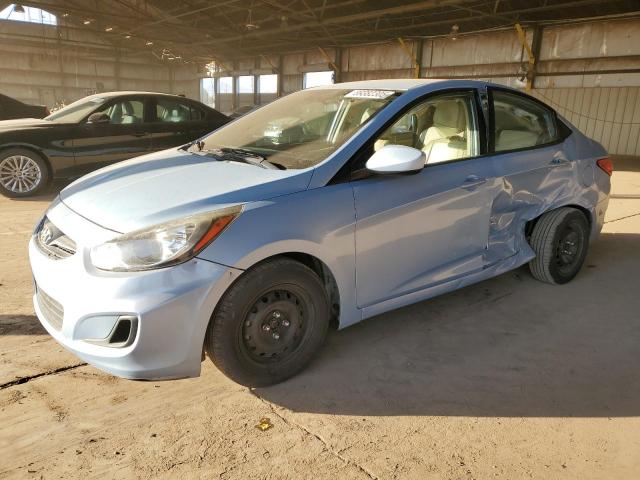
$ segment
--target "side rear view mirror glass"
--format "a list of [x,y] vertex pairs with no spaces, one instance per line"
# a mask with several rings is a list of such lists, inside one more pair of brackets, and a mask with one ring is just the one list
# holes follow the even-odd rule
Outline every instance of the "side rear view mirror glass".
[[99,124],[110,123],[110,116],[105,113],[99,112],[101,113],[94,113],[89,116],[87,120],[87,123],[92,124]]
[[420,150],[410,147],[401,145],[387,145],[382,148],[373,154],[366,164],[366,168],[371,171],[382,174],[403,173],[407,173],[420,171],[424,167],[426,159],[424,152]]

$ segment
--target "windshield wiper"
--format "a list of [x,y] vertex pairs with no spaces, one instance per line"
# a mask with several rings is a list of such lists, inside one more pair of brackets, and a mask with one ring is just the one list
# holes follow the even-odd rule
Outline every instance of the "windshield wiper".
[[259,154],[250,150],[246,149],[231,147],[223,147],[219,149],[224,152],[238,155],[251,157],[259,159],[264,162],[268,157]]
[[204,142],[196,142],[192,145],[198,149],[192,153],[197,153],[211,156],[220,160],[225,160],[238,162],[253,165],[267,169],[281,169],[281,168],[266,160],[266,158],[258,154],[241,149],[229,148],[220,148],[204,149]]
[[239,155],[243,157],[252,157],[260,160],[262,164],[266,164],[274,166],[278,169],[282,170],[286,170],[288,168],[283,165],[279,163],[273,162],[267,160],[267,156],[259,154],[256,152],[246,149],[238,148],[224,147],[221,149],[225,152],[229,152],[235,155]]

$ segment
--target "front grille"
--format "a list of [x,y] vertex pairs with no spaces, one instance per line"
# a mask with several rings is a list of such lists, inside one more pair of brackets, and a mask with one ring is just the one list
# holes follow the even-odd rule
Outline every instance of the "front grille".
[[35,242],[40,251],[46,254],[51,258],[56,260],[70,257],[76,253],[76,243],[58,228],[46,217],[45,217],[35,230],[34,234],[35,238]]
[[62,305],[53,299],[39,288],[36,285],[36,297],[41,311],[44,318],[55,330],[60,331],[62,327],[64,312]]

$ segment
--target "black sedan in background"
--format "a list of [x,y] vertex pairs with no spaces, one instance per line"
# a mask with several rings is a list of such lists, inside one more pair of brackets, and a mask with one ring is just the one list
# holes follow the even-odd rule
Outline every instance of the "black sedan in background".
[[24,118],[43,118],[50,113],[47,107],[43,105],[29,105],[2,94],[0,94],[0,120]]
[[30,119],[0,121],[0,194],[11,197],[24,197],[39,193],[54,178],[70,178],[79,176],[106,165],[155,151],[186,144],[227,123],[230,119],[221,113],[199,102],[178,96],[143,92],[115,92],[93,95],[82,99],[40,120]]

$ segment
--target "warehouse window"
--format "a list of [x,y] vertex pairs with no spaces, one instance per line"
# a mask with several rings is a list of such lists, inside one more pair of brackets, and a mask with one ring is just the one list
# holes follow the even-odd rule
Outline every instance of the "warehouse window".
[[200,98],[201,102],[213,108],[216,106],[215,101],[215,78],[206,77],[201,79],[200,90]]
[[12,4],[0,11],[0,19],[33,23],[48,25],[57,25],[57,17],[49,12],[34,7]]
[[233,109],[233,105],[234,81],[233,77],[220,77],[218,80],[218,89],[216,97],[216,101],[217,109],[218,110],[224,113],[230,113]]
[[237,107],[252,106],[255,104],[254,93],[255,89],[254,85],[255,77],[250,75],[246,75],[237,77],[237,81],[238,101]]
[[278,86],[278,74],[266,74],[258,76],[258,103],[261,105],[267,104],[277,98]]
[[303,88],[309,88],[317,86],[330,85],[334,83],[334,71],[320,71],[318,72],[308,72],[304,74],[303,83]]
[[273,94],[277,93],[278,75],[276,74],[268,74],[264,75],[259,75],[259,93],[264,94]]
[[233,78],[231,77],[220,77],[219,80],[219,84],[218,93],[223,94],[229,94],[233,93]]
[[237,77],[238,87],[238,92],[241,94],[254,93],[254,76],[241,76]]

